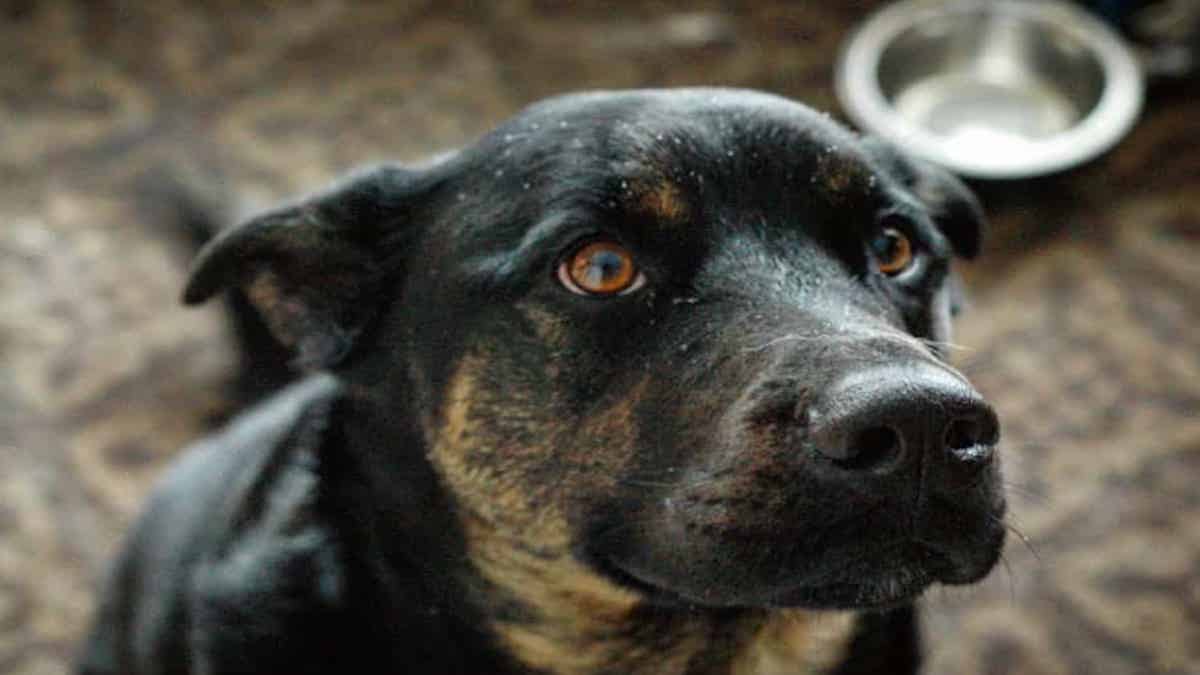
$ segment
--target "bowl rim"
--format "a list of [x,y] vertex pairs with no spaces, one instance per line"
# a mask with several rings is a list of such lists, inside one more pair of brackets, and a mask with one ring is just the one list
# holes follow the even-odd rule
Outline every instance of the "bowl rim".
[[[969,177],[997,179],[1022,178],[1052,173],[1077,166],[1107,151],[1131,130],[1141,111],[1145,88],[1143,69],[1125,42],[1103,22],[1082,9],[1058,0],[901,0],[875,11],[856,29],[844,45],[836,66],[835,91],[848,117],[863,130],[877,135],[909,151]],[[1028,153],[1016,159],[976,154],[969,156],[954,152],[943,138],[898,114],[884,95],[877,77],[881,56],[894,39],[904,31],[934,17],[985,11],[1048,24],[1076,39],[1098,61],[1105,80],[1099,100],[1092,110],[1071,128],[1047,138],[1029,142]]]

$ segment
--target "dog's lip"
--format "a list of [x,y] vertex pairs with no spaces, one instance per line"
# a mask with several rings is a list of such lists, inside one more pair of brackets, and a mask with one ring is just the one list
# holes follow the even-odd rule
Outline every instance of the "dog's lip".
[[859,578],[840,576],[815,582],[804,582],[777,592],[775,599],[779,606],[804,606],[817,608],[864,609],[887,609],[910,602],[921,595],[930,585],[941,580],[953,567],[948,558],[929,547],[912,539],[905,539],[866,551],[861,559],[895,561],[894,565]]
[[919,597],[930,586],[939,579],[919,566],[903,566],[883,579],[873,579],[867,582],[838,582],[809,586],[800,586],[778,594],[773,604],[780,607],[804,607],[816,609],[847,609],[886,610],[907,604]]
[[866,581],[843,579],[813,583],[807,582],[753,593],[759,599],[749,602],[715,602],[710,598],[699,597],[693,593],[678,591],[650,578],[636,569],[621,564],[613,558],[596,559],[596,564],[604,574],[621,585],[641,593],[652,603],[666,606],[757,607],[882,610],[897,607],[913,601],[934,583],[958,583],[953,563],[948,557],[914,540],[908,539],[870,550],[863,556],[876,559],[901,558],[900,564],[882,574],[874,574]]
[[645,579],[636,573],[610,562],[606,567],[606,573],[623,585],[639,592],[654,604],[669,606],[703,606],[729,608],[745,606],[758,608],[769,607],[787,608],[804,607],[815,609],[852,609],[883,610],[903,605],[917,598],[932,584],[938,580],[935,575],[920,567],[908,565],[893,571],[884,579],[874,579],[868,582],[839,582],[796,586],[763,594],[763,599],[755,602],[718,602],[688,594],[681,593]]
[[640,593],[655,604],[688,606],[697,604],[695,600],[646,579],[635,571],[627,568],[619,563],[612,557],[593,558],[593,566],[610,579],[625,587]]

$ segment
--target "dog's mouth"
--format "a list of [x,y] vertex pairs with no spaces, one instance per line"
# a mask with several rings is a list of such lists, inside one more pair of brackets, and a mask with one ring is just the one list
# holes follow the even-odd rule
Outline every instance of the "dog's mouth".
[[[625,562],[613,557],[591,556],[592,564],[612,580],[643,595],[651,603],[662,606],[728,608],[737,607],[882,610],[910,604],[934,584],[957,585],[973,583],[987,575],[999,560],[1007,531],[999,519],[951,545],[907,539],[885,543],[858,542],[846,544],[819,556],[819,561],[777,558],[757,554],[743,542],[728,551],[727,564],[717,573],[707,574],[707,564],[688,565],[666,572],[633,561]],[[764,576],[763,569],[771,566],[779,572]],[[707,577],[701,584],[696,579]]]
[[957,585],[972,583],[981,579],[994,567],[1002,549],[1005,531],[999,528],[994,535],[995,540],[983,550],[966,554],[961,552],[947,553],[927,544],[911,541],[881,550],[866,558],[848,561],[843,572],[823,581],[806,583],[779,593],[774,604],[783,607],[804,607],[818,609],[860,609],[885,610],[910,603],[935,583]]
[[871,609],[882,610],[906,604],[917,598],[938,579],[937,569],[943,569],[945,562],[941,557],[924,547],[914,544],[907,544],[882,553],[888,558],[888,564],[867,574],[842,576],[822,583],[810,583],[778,593],[775,604],[787,607],[800,606],[821,609]]

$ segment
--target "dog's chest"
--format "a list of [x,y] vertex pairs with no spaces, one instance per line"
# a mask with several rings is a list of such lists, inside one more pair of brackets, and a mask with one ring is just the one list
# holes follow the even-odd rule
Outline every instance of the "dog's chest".
[[809,612],[794,610],[778,612],[766,619],[753,637],[735,656],[728,671],[732,675],[791,675],[799,673],[825,673],[830,671],[844,658],[855,628],[855,618],[853,612]]

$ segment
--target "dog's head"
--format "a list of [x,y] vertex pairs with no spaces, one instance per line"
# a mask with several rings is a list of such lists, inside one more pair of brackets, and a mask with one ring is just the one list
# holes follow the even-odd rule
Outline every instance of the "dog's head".
[[[202,254],[186,296],[197,301],[227,286],[240,286],[308,365],[338,370],[355,390],[396,405],[395,423],[418,431],[423,448],[380,446],[384,452],[424,452],[471,537],[488,538],[533,560],[569,561],[574,574],[656,602],[718,607],[881,607],[908,601],[934,582],[963,583],[980,579],[997,561],[1004,534],[995,413],[943,356],[956,297],[950,259],[978,253],[982,216],[969,190],[948,174],[846,131],[822,115],[780,98],[745,91],[681,90],[575,95],[537,104],[470,147],[420,169],[383,167],[360,174],[324,193],[260,216],[220,237]],[[484,547],[479,566],[504,566],[496,547]]]

